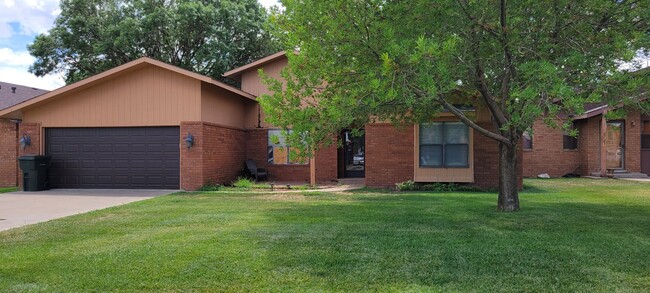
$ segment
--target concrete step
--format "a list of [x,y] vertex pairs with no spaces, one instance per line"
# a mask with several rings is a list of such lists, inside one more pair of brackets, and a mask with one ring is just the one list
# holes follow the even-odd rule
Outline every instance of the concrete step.
[[[647,174],[635,172],[629,172],[625,170],[614,170],[613,172],[609,173],[608,172],[608,177],[615,178],[649,178]],[[590,176],[599,177],[601,176],[600,172],[592,172]]]
[[615,178],[648,178],[648,176],[647,174],[631,172],[627,172],[629,173],[614,173],[612,177]]

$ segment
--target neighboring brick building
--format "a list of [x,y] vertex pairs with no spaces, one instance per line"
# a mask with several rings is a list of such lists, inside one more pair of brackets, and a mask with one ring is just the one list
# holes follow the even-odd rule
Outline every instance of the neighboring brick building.
[[[602,176],[604,171],[607,176],[622,177],[643,177],[650,172],[650,139],[646,139],[645,146],[642,142],[642,137],[650,137],[650,117],[641,116],[638,111],[630,110],[624,118],[612,120],[603,120],[604,114],[609,108],[605,105],[589,105],[586,110],[585,114],[573,118],[574,128],[579,133],[576,138],[569,136],[560,128],[551,128],[541,121],[535,122],[532,133],[532,146],[524,147],[524,161],[523,176],[528,177],[534,177],[545,172],[552,177],[559,177],[569,174]],[[558,125],[564,120],[558,119]]]
[[[13,119],[0,119],[0,187],[12,187],[17,185],[18,181],[18,167],[17,163],[18,147],[18,124],[21,120]],[[4,82],[0,82],[0,111],[33,98],[47,92],[47,91],[30,87],[14,84]]]

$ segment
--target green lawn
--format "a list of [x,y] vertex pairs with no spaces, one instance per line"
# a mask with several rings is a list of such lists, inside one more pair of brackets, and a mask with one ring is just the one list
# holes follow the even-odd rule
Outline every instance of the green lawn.
[[650,183],[607,180],[567,179],[565,180],[526,180],[527,190],[521,194],[522,211],[515,213],[495,213],[496,195],[488,193],[395,193],[364,191],[342,194],[276,195],[212,193],[171,195],[0,233],[0,291],[347,291],[500,291],[625,292],[650,290]]
[[0,188],[0,194],[10,192],[16,191],[19,189],[16,187],[3,187],[5,188]]

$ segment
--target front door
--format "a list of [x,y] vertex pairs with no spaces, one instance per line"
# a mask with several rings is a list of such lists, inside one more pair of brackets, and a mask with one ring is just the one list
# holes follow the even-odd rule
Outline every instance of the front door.
[[341,133],[342,149],[342,153],[343,155],[342,160],[343,178],[365,178],[365,134],[361,134],[356,136],[349,130],[345,130]]
[[607,122],[606,141],[605,139],[606,151],[606,169],[624,169],[624,151],[625,153],[624,144],[624,121],[611,121]]

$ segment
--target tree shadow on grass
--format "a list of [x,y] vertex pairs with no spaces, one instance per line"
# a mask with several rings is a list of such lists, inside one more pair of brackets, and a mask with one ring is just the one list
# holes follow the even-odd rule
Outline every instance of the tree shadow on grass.
[[272,210],[265,215],[269,220],[266,225],[249,230],[251,239],[267,252],[265,261],[271,279],[290,288],[302,290],[326,290],[337,288],[344,291],[400,289],[458,291],[478,290],[483,291],[587,291],[638,290],[648,285],[647,273],[650,268],[645,259],[650,253],[650,215],[648,207],[635,207],[613,204],[604,205],[580,203],[529,203],[528,209],[518,213],[494,213],[492,199],[478,196],[404,195],[367,198],[345,203],[296,205]]

